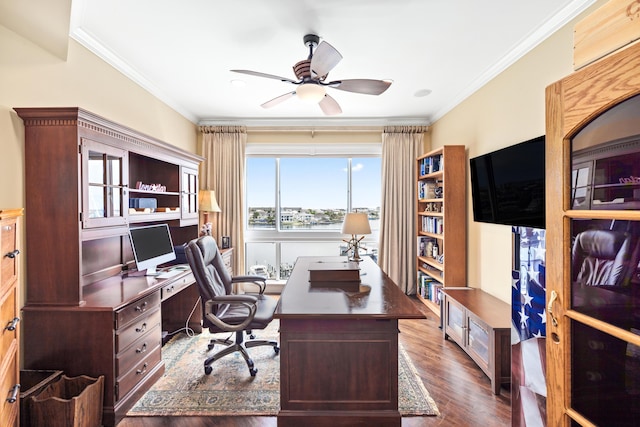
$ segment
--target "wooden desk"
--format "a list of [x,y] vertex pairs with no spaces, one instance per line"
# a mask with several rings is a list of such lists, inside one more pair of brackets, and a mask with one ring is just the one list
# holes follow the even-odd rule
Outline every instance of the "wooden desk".
[[351,426],[355,425],[378,426],[401,426],[401,416],[398,410],[398,319],[416,319],[425,317],[377,265],[367,256],[360,265],[362,284],[371,288],[367,294],[351,296],[339,289],[311,288],[309,282],[309,265],[321,261],[339,262],[346,261],[346,257],[299,257],[281,296],[275,316],[280,322],[280,354],[281,408],[278,414],[278,426]]
[[[80,306],[27,305],[23,309],[23,326],[29,333],[24,334],[24,369],[43,370],[61,370],[68,376],[88,375],[94,377],[104,375],[103,426],[115,426],[135,403],[163,374],[165,367],[161,357],[162,330],[168,324],[182,327],[198,298],[198,293],[193,274],[188,270],[168,279],[158,279],[137,274],[114,276],[87,286],[82,290],[86,300]],[[194,314],[200,315],[200,310],[195,310]],[[200,326],[194,319],[194,326]]]

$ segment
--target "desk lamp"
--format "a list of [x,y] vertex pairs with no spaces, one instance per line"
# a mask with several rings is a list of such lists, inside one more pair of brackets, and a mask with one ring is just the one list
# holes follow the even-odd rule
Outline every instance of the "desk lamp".
[[212,235],[212,225],[209,221],[209,212],[222,212],[219,206],[216,198],[215,191],[207,190],[199,190],[199,210],[203,212],[203,224],[200,235],[202,236],[207,235]]
[[348,260],[359,262],[363,260],[359,255],[359,250],[360,242],[365,236],[357,237],[360,235],[371,234],[371,231],[367,214],[360,212],[352,212],[346,214],[342,229],[342,234],[351,234],[351,240],[342,240],[349,244],[348,245],[347,251],[353,249],[353,254]]

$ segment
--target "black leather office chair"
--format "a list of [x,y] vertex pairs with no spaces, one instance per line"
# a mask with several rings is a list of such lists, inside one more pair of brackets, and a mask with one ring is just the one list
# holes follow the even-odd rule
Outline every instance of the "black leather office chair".
[[575,239],[572,251],[572,274],[573,282],[589,286],[628,286],[638,265],[640,254],[640,248],[638,238],[634,233],[628,233],[620,231],[604,230],[587,230],[578,234]]
[[[226,347],[204,361],[205,374],[210,374],[212,370],[211,364],[216,360],[226,355],[237,351],[241,353],[248,365],[251,376],[255,376],[257,372],[253,362],[246,349],[262,345],[272,346],[277,355],[279,351],[279,345],[277,341],[252,339],[244,341],[244,332],[267,327],[273,318],[277,302],[274,298],[264,295],[265,285],[265,279],[258,276],[240,276],[232,277],[227,271],[215,240],[210,236],[203,236],[190,242],[185,249],[186,256],[198,286],[200,292],[203,311],[203,326],[208,328],[211,333],[230,332],[235,332],[236,336],[235,342],[228,340],[213,340],[209,345],[209,349],[213,348],[215,344],[222,344]],[[233,283],[250,283],[258,287],[258,292],[254,294],[233,294]]]

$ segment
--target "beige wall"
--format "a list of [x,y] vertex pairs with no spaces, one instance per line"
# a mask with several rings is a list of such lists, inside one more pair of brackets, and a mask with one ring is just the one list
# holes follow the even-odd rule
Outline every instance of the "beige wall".
[[[467,153],[470,158],[545,134],[545,87],[573,72],[573,29],[575,22],[607,1],[600,0],[581,16],[561,29],[454,109],[433,124],[431,134],[431,147],[437,148],[443,145],[464,144],[467,148]],[[512,247],[510,226],[488,224],[474,222],[472,213],[469,174],[467,169],[467,216],[468,220],[467,245],[468,282],[470,286],[481,288],[507,302],[511,302],[511,261]]]
[[[25,204],[24,183],[24,129],[22,121],[12,109],[16,107],[61,106],[69,107],[78,106],[129,127],[192,152],[196,152],[197,130],[196,126],[100,59],[70,39],[67,59],[63,60],[0,25],[0,209],[22,208]],[[21,306],[24,300],[25,279],[23,262],[21,280]],[[19,237],[23,242],[25,227]]]

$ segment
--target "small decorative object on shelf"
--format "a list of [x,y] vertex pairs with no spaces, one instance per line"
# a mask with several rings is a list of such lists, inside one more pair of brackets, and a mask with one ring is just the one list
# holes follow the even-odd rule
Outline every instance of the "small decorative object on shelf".
[[166,192],[166,186],[161,184],[145,184],[141,181],[137,181],[136,184],[136,189],[139,190],[145,191],[160,192]]
[[230,237],[228,236],[222,236],[221,239],[221,247],[222,249],[226,249],[231,247]]

